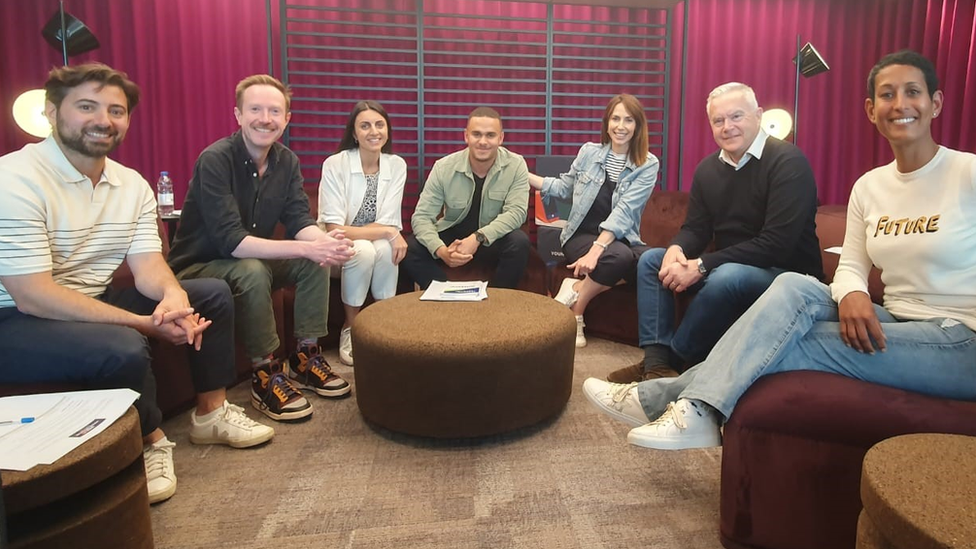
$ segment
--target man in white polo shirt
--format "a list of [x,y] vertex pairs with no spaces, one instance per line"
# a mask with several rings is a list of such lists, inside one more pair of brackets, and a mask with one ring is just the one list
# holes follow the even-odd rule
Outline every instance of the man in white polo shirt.
[[[106,158],[124,138],[140,90],[126,75],[100,63],[53,69],[46,83],[46,115],[54,130],[51,137],[0,158],[0,309],[0,383],[68,383],[93,388],[128,387],[141,393],[135,405],[140,415],[150,502],[164,501],[176,491],[171,443],[161,430],[147,336],[187,346],[192,378],[198,394],[190,432],[190,442],[248,447],[270,440],[275,431],[244,416],[243,409],[226,401],[225,386],[234,381],[233,301],[226,283],[212,279],[178,282],[162,257],[153,193],[147,182],[135,171]],[[109,286],[123,258],[132,272],[136,287],[120,289]]]

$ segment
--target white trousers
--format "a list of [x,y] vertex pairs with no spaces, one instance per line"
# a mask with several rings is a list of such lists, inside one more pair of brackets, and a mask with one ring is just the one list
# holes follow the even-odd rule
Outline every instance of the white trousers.
[[398,266],[393,264],[391,243],[384,239],[372,240],[353,240],[355,255],[342,266],[341,273],[341,295],[343,303],[350,306],[361,307],[365,301],[367,294],[370,289],[375,300],[380,300],[389,298],[395,295],[398,276]]

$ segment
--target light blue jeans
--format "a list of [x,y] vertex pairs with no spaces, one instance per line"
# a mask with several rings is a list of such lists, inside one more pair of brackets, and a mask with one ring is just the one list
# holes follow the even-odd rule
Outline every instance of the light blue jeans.
[[887,352],[861,353],[846,346],[840,338],[837,308],[828,287],[811,277],[794,273],[784,273],[726,333],[705,360],[676,378],[657,379],[641,382],[638,387],[640,401],[649,418],[655,419],[663,413],[669,402],[682,398],[698,399],[712,406],[728,418],[742,395],[761,376],[784,371],[807,370],[831,372],[862,380],[933,396],[961,400],[976,400],[976,333],[955,320],[939,318],[922,321],[899,321],[879,305],[874,305],[886,337]]
[[669,346],[679,357],[692,364],[702,361],[732,324],[753,304],[783,270],[778,268],[763,268],[735,263],[726,263],[717,267],[689,290],[696,293],[679,325],[675,328],[675,296],[671,290],[663,286],[658,276],[666,249],[657,247],[646,251],[640,256],[637,269],[639,347],[657,344]]

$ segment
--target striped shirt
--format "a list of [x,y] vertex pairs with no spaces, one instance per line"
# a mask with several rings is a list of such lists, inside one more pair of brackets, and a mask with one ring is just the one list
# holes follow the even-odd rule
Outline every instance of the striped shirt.
[[[111,281],[113,274],[127,255],[161,251],[156,218],[156,203],[151,187],[137,172],[108,159],[99,182],[93,186],[90,180],[71,165],[53,138],[49,137],[41,143],[32,144],[0,158],[0,277],[50,272],[55,283],[92,297],[101,295]],[[16,305],[0,282],[0,308]]]
[[605,168],[611,182],[617,183],[620,174],[624,168],[627,160],[627,155],[611,152],[607,155]]

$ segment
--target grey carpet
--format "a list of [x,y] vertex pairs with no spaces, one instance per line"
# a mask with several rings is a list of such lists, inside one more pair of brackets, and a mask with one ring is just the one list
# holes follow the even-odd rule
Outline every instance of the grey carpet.
[[[230,391],[230,401],[244,406],[251,417],[275,426],[274,441],[256,449],[236,450],[228,447],[194,446],[188,440],[189,412],[165,422],[164,429],[174,443],[179,490],[171,500],[151,509],[156,548],[399,548],[684,548],[719,549],[718,521],[720,449],[662,452],[633,447],[626,443],[627,426],[595,412],[580,391],[586,377],[604,377],[610,370],[635,362],[643,355],[639,349],[592,338],[588,347],[577,351],[573,395],[562,414],[550,422],[513,433],[475,440],[438,441],[411,437],[369,427],[358,413],[354,396],[335,402],[311,396],[315,412],[310,420],[296,424],[274,423],[249,405],[249,385],[244,382]],[[352,369],[341,365],[333,348],[325,354],[337,371],[352,382]]]

